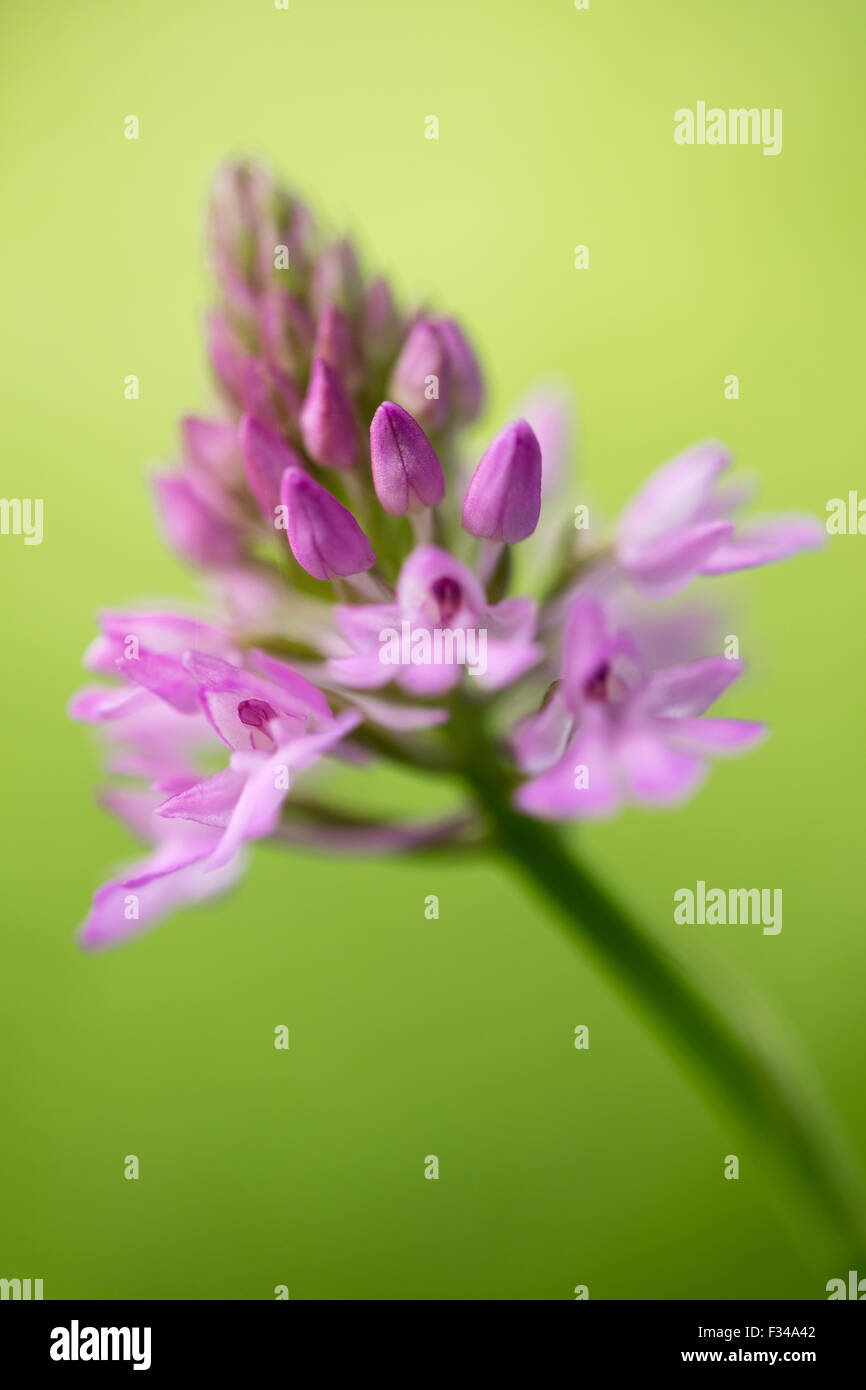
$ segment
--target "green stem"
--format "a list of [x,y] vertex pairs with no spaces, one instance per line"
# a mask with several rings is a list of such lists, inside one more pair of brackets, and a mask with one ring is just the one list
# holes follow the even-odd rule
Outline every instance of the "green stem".
[[462,752],[461,771],[489,819],[493,841],[538,893],[555,906],[570,938],[589,945],[620,983],[624,983],[645,1014],[694,1066],[701,1067],[716,1088],[785,1158],[815,1196],[840,1235],[843,1249],[855,1258],[866,1253],[866,1217],[859,1174],[819,1098],[806,1091],[777,1039],[771,1038],[764,1019],[759,1027],[745,1016],[740,1003],[722,997],[717,981],[709,987],[699,985],[673,956],[646,934],[566,849],[557,828],[521,815],[510,807],[513,782],[491,744],[482,738],[478,716],[464,706],[462,725],[455,723],[455,739]]

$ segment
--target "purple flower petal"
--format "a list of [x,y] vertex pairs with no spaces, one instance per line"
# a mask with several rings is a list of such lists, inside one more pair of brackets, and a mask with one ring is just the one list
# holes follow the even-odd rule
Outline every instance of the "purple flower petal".
[[296,560],[312,576],[321,580],[354,575],[370,569],[375,563],[375,555],[367,539],[352,514],[323,487],[299,468],[289,468],[284,475],[281,488],[281,500],[287,511],[287,531],[289,543]]

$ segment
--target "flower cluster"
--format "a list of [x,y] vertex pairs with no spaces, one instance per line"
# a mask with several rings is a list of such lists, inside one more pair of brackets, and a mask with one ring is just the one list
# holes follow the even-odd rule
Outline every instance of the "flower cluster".
[[[347,850],[399,850],[463,841],[481,835],[479,811],[414,825],[376,820],[297,791],[298,779],[323,758],[363,764],[378,755],[448,773],[461,770],[448,734],[463,709],[474,709],[516,808],[528,816],[566,820],[609,815],[625,802],[670,803],[694,792],[709,758],[751,747],[763,726],[706,714],[743,668],[731,655],[697,650],[694,621],[660,604],[699,579],[776,561],[821,543],[818,523],[799,516],[739,524],[745,492],[726,483],[726,451],[712,442],[690,449],[653,475],[608,534],[576,530],[559,497],[568,453],[566,407],[551,393],[536,395],[518,419],[500,428],[473,469],[462,435],[483,409],[483,382],[474,351],[454,318],[401,310],[384,278],[365,279],[350,242],[321,240],[306,208],[255,166],[230,165],[217,178],[210,220],[210,247],[221,299],[208,324],[209,356],[222,404],[215,416],[182,421],[182,465],[153,479],[162,526],[171,544],[208,579],[208,612],[106,611],[84,664],[116,683],[87,686],[71,702],[72,717],[101,725],[115,784],[104,803],[150,845],[148,856],[100,888],[80,932],[83,945],[97,947],[123,940],[180,905],[219,892],[239,874],[245,842],[266,837]],[[532,546],[533,597],[513,593],[514,546]]]

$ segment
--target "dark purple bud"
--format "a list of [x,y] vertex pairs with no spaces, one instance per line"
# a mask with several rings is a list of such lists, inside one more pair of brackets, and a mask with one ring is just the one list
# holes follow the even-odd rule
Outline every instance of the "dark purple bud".
[[513,544],[532,534],[538,522],[541,498],[541,452],[536,436],[525,420],[509,423],[496,437],[483,455],[469,484],[463,503],[462,518],[464,529],[474,536]]
[[403,515],[408,511],[439,504],[445,495],[445,483],[441,464],[423,430],[406,410],[392,402],[384,402],[377,410],[371,423],[370,440],[373,483],[378,498],[385,511],[393,515]]
[[367,570],[375,563],[375,556],[366,537],[350,511],[301,468],[288,468],[282,477],[281,500],[286,510],[288,541],[295,559],[311,576],[322,580],[355,575]]
[[301,432],[305,447],[313,460],[323,466],[338,469],[348,469],[354,464],[357,454],[358,438],[352,404],[337,374],[331,366],[321,358],[314,358],[308,388],[300,413]]
[[448,417],[451,387],[449,362],[442,337],[435,323],[427,318],[420,318],[414,323],[404,344],[392,373],[390,385],[391,394],[402,405],[426,428],[435,432],[445,426]]
[[470,423],[480,414],[483,402],[483,385],[479,364],[469,343],[456,322],[452,319],[437,320],[437,327],[444,345],[450,368],[450,380],[453,399],[452,408],[455,419],[461,423]]

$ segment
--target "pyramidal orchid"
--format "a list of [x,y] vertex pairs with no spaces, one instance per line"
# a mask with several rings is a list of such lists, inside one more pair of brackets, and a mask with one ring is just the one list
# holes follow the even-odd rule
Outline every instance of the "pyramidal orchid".
[[[383,276],[366,277],[350,242],[321,237],[307,208],[256,166],[240,163],[219,172],[210,213],[209,244],[219,295],[206,332],[218,406],[182,422],[179,463],[152,480],[166,540],[199,571],[209,599],[203,613],[132,608],[105,611],[84,662],[96,680],[73,698],[70,714],[101,729],[109,774],[122,781],[103,801],[149,848],[96,892],[78,939],[96,949],[125,941],[182,906],[224,891],[244,868],[250,843],[264,839],[347,853],[429,853],[451,848],[501,854],[523,874],[760,1126],[772,1130],[837,1216],[843,1203],[829,1150],[814,1137],[786,1070],[655,948],[564,844],[554,823],[609,817],[628,804],[664,806],[693,797],[715,758],[749,751],[764,737],[763,723],[732,719],[716,707],[744,671],[690,616],[691,596],[731,571],[772,563],[819,545],[823,529],[807,516],[740,522],[745,492],[725,481],[731,459],[716,443],[697,445],[654,474],[608,534],[594,524],[588,548],[562,501],[568,417],[548,391],[512,418],[494,417],[482,448],[469,447],[463,431],[480,417],[485,392],[476,352],[456,318],[400,306]],[[359,810],[340,789],[381,759],[463,788],[454,814],[410,822]],[[673,595],[682,606],[674,617],[655,606]],[[517,569],[529,578],[529,593],[514,590]]]

